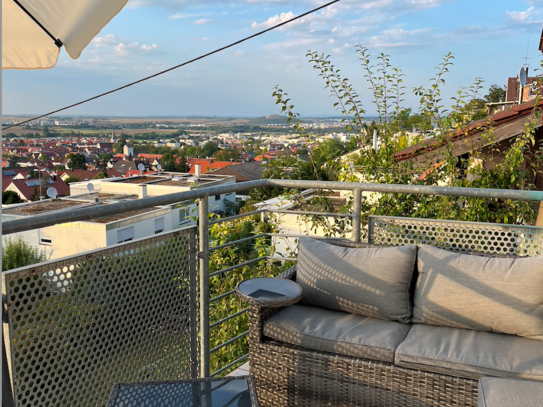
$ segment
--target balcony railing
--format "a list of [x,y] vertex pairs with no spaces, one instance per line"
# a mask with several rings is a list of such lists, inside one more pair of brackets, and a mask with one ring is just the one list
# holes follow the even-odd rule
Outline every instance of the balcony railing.
[[[300,236],[296,234],[263,233],[210,248],[209,229],[212,225],[264,213],[349,217],[352,224],[352,241],[361,240],[361,207],[362,191],[543,201],[543,192],[307,181],[279,180],[261,180],[234,185],[219,186],[133,201],[37,216],[3,223],[3,235],[69,222],[195,199],[199,199],[199,226],[160,234],[66,258],[3,272],[3,384],[13,392],[3,391],[3,406],[89,406],[104,405],[114,383],[182,379],[223,374],[246,359],[247,355],[230,360],[214,372],[210,372],[210,355],[246,340],[246,331],[210,348],[210,336],[216,328],[243,316],[247,310],[243,309],[210,323],[209,308],[235,294],[232,289],[210,298],[209,279],[270,259],[281,261],[294,260],[282,257],[262,256],[209,274],[210,252],[261,238]],[[530,256],[543,255],[543,229],[535,227],[387,217],[369,217],[367,236],[370,242],[393,245],[416,243],[429,243],[457,251],[507,252]],[[276,187],[352,191],[353,212],[346,214],[270,209],[209,221],[207,197],[261,187]]]

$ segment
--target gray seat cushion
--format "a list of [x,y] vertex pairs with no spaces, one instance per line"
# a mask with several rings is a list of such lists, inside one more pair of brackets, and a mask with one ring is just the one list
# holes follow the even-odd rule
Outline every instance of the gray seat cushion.
[[483,376],[495,376],[505,378],[523,378],[537,380],[543,380],[543,342],[511,335],[445,327],[440,327],[414,324],[405,339],[396,349],[395,364],[404,367],[454,376],[477,379]]
[[409,246],[385,248],[350,248],[337,246],[304,237],[299,239],[296,281],[302,288],[302,298],[300,303],[345,312],[407,323],[411,322],[412,310],[409,290],[413,276],[417,250],[417,246]]
[[414,300],[413,322],[420,323],[518,335],[532,339],[543,340],[543,257],[523,258],[493,258],[453,253],[429,246],[421,245],[418,252],[418,269],[419,275],[415,289]]
[[322,351],[388,362],[393,362],[395,349],[408,332],[411,325],[352,314],[329,310],[311,306],[299,305],[293,305],[283,309],[264,322],[263,331],[264,335],[286,343]]
[[543,383],[523,380],[515,380],[495,378],[481,378],[479,382],[478,391],[478,407],[518,407],[522,406],[537,407],[543,407]]

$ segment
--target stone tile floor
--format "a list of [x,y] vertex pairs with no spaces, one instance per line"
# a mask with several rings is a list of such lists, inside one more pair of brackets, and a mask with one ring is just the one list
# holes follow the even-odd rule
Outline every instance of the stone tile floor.
[[239,367],[235,370],[227,375],[228,376],[244,376],[249,375],[249,362],[246,362],[246,363]]

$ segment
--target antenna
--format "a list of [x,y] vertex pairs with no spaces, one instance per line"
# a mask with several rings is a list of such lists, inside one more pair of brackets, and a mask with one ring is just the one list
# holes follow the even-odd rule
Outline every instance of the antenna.
[[54,199],[56,198],[58,194],[57,190],[53,187],[49,187],[46,192],[47,196],[50,198]]
[[88,183],[86,187],[89,193],[91,193],[94,189],[94,185],[92,183]]
[[143,171],[145,170],[145,166],[141,163],[137,165],[139,166],[137,167],[139,171]]
[[530,28],[529,33],[529,37],[528,39],[526,53],[524,67],[528,67],[528,62],[527,64],[528,59],[532,59],[533,58],[528,58],[528,54],[530,41],[531,37],[531,32],[532,30]]
[[159,163],[157,166],[158,171],[161,171],[162,169],[162,167]]

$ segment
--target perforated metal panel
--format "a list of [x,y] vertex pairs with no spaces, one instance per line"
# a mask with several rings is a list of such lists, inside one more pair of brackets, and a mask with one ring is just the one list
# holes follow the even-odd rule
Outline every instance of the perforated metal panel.
[[513,225],[424,219],[395,217],[380,217],[370,216],[368,220],[369,243],[375,244],[392,245],[423,244],[431,245],[454,252],[477,253],[488,253],[500,255],[539,256],[543,255],[543,228]]
[[92,252],[79,256],[4,273],[9,325],[9,350],[16,406],[104,406],[115,383],[186,379],[197,376],[197,286],[195,238],[194,229],[187,229]]

